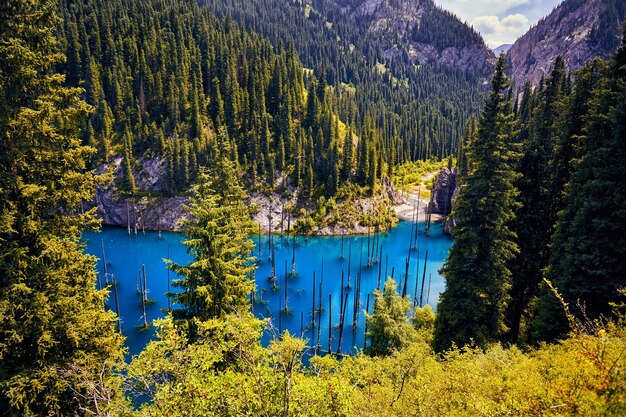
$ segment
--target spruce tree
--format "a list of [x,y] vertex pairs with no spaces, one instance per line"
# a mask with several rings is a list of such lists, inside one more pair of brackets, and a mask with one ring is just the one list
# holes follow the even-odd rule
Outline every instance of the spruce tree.
[[[563,59],[559,56],[555,63],[554,68],[543,89],[538,94],[538,105],[528,126],[522,126],[521,132],[529,132],[525,134],[521,144],[523,153],[518,170],[520,177],[515,183],[520,193],[519,199],[521,204],[516,211],[516,217],[511,226],[516,236],[515,240],[520,252],[509,264],[512,276],[511,300],[507,312],[507,325],[509,329],[509,340],[515,343],[518,339],[522,317],[529,303],[536,294],[549,258],[549,243],[553,233],[555,215],[552,211],[556,190],[552,190],[553,176],[551,166],[555,147],[558,141],[558,124],[561,102],[564,96],[565,68]],[[528,111],[526,103],[522,103],[522,114]],[[525,89],[525,95],[530,93]]]
[[[188,238],[184,243],[193,259],[189,265],[183,265],[168,261],[169,268],[181,277],[173,285],[181,289],[174,299],[182,307],[173,311],[174,318],[187,327],[189,339],[193,341],[195,337],[195,319],[203,321],[228,314],[246,311],[249,307],[248,295],[254,290],[254,283],[251,278],[254,269],[251,254],[255,245],[249,237],[255,230],[244,202],[246,195],[239,181],[234,162],[229,159],[230,153],[228,142],[221,142],[219,146],[220,150],[209,171],[202,170],[193,189],[193,194],[189,211],[190,218],[183,222],[183,230]],[[224,126],[219,137],[227,137]]]
[[122,161],[122,189],[130,194],[134,194],[136,190],[136,186],[134,178],[132,171],[132,167],[134,163],[133,158],[132,147],[132,139],[133,135],[128,128],[125,136],[124,149],[124,157]]
[[[553,242],[550,263],[546,274],[578,317],[594,319],[601,315],[610,316],[612,311],[610,303],[620,300],[618,289],[626,286],[626,215],[623,205],[626,200],[626,189],[624,179],[626,175],[626,55],[626,32],[622,46],[610,64],[605,77],[599,81],[593,92],[589,105],[590,111],[585,120],[584,135],[581,141],[576,164],[564,198],[565,209],[560,213]],[[564,314],[553,294],[544,287],[538,304],[538,313],[533,326],[533,336],[535,340],[552,340],[568,333],[568,324]]]
[[476,139],[470,143],[467,152],[469,171],[466,177],[453,213],[457,219],[453,244],[448,258],[441,271],[446,280],[446,288],[440,297],[433,344],[436,351],[441,352],[451,347],[453,343],[464,345],[473,341],[480,346],[501,338],[505,331],[504,314],[508,299],[511,275],[507,263],[517,251],[509,225],[514,215],[517,193],[513,184],[517,176],[513,169],[517,156],[512,147],[512,105],[508,98],[509,81],[505,74],[505,57],[501,54],[491,85],[492,89],[480,119]]
[[109,388],[113,397],[118,395],[111,385],[112,369],[122,358],[122,338],[114,329],[115,315],[103,308],[108,291],[95,289],[95,258],[84,254],[79,235],[87,228],[98,227],[94,210],[82,211],[81,204],[93,196],[95,179],[84,167],[96,151],[80,144],[79,133],[90,107],[78,98],[83,90],[63,87],[64,77],[54,71],[64,58],[58,51],[54,33],[58,20],[55,14],[56,2],[48,0],[31,1],[7,0],[0,7],[0,172],[0,318],[0,409],[3,415],[80,415],[108,409],[109,403],[96,403],[93,388],[97,386]]
[[349,180],[351,176],[354,164],[354,151],[353,136],[351,126],[347,132],[343,144],[343,153],[340,176],[341,180],[345,182]]

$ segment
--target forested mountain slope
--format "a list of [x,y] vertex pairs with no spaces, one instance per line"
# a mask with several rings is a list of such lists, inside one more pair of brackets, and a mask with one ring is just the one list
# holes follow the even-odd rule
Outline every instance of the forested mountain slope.
[[[480,110],[484,96],[481,81],[494,67],[488,58],[473,66],[462,63],[475,59],[473,52],[464,53],[460,59],[452,52],[449,59],[437,59],[446,55],[446,47],[460,39],[471,49],[483,50],[484,44],[478,35],[451,15],[436,8],[431,1],[409,2],[376,1],[376,10],[370,10],[370,2],[316,0],[312,1],[244,0],[204,0],[200,3],[221,18],[230,16],[242,25],[266,37],[275,45],[292,43],[305,67],[313,69],[316,74],[325,73],[329,85],[344,87],[338,90],[346,93],[336,108],[343,120],[354,120],[358,130],[363,126],[367,116],[372,117],[384,140],[399,138],[401,145],[396,152],[395,160],[400,162],[437,156],[442,157],[456,150],[466,120]],[[411,40],[402,36],[390,27],[384,30],[368,29],[372,21],[393,18],[399,14],[403,14],[411,34],[428,50],[437,50],[429,58],[425,55],[419,57],[409,50]]]
[[348,119],[344,122],[337,116],[344,94],[328,86],[325,76],[319,80],[302,68],[293,45],[272,46],[267,40],[239,29],[232,19],[219,20],[195,3],[179,0],[165,3],[154,0],[138,1],[68,0],[62,2],[60,10],[63,20],[58,32],[68,58],[60,69],[67,74],[67,84],[85,88],[85,99],[94,109],[84,128],[84,141],[98,151],[91,162],[93,166],[104,166],[118,173],[116,188],[129,196],[145,197],[156,194],[168,196],[186,193],[202,166],[211,166],[227,144],[229,156],[251,190],[298,189],[299,195],[313,198],[336,195],[340,184],[355,184],[373,191],[377,181],[397,163],[411,156],[409,147],[397,136],[382,135],[369,118],[358,131]]
[[[461,21],[453,14],[439,7],[431,0],[407,1],[372,0],[362,1],[344,0],[316,1],[320,10],[333,10],[334,15],[341,14],[346,15],[360,28],[367,33],[367,37],[377,42],[387,58],[392,59],[403,56],[408,57],[409,61],[416,64],[430,64],[456,68],[487,76],[491,75],[495,61],[493,53],[486,46],[480,34]],[[333,9],[338,7],[339,11]]]
[[626,2],[619,0],[566,0],[515,42],[507,54],[513,81],[520,90],[527,80],[534,86],[538,85],[541,79],[548,76],[558,55],[563,57],[566,67],[571,71],[579,69],[589,60],[595,57],[606,58],[619,47],[621,38],[621,24],[626,18]]

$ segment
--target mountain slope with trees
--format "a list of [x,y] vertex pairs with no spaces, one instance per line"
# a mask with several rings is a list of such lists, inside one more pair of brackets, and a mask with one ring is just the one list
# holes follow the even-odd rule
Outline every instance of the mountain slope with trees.
[[[384,135],[369,116],[359,125],[353,113],[339,111],[349,94],[327,84],[327,73],[319,79],[302,68],[293,45],[272,46],[267,40],[239,29],[232,19],[217,20],[207,9],[190,2],[178,1],[162,4],[156,1],[106,2],[98,0],[69,0],[62,2],[60,10],[63,21],[58,30],[68,59],[59,69],[66,72],[68,85],[85,87],[85,100],[95,109],[83,129],[84,142],[99,150],[90,163],[116,172],[115,187],[130,208],[151,197],[186,194],[201,167],[213,165],[221,144],[227,144],[237,173],[242,173],[245,187],[256,192],[294,191],[306,203],[334,196],[342,185],[353,184],[366,195],[375,194],[383,177],[388,177],[396,164],[415,156],[399,136]],[[421,147],[423,158],[434,151]],[[145,175],[142,168],[147,164],[154,168]],[[138,176],[151,177],[148,182]]]
[[[293,44],[302,63],[319,77],[321,73],[326,73],[326,81],[340,98],[335,108],[341,119],[355,125],[355,131],[362,131],[369,117],[385,142],[396,143],[392,159],[398,163],[433,157],[443,158],[456,150],[466,120],[480,110],[484,96],[480,80],[493,69],[493,61],[472,69],[463,66],[460,60],[452,59],[448,66],[425,61],[422,66],[404,50],[386,54],[396,44],[397,32],[377,33],[368,31],[365,18],[358,16],[355,9],[366,6],[366,1],[331,1],[327,0],[301,1],[252,0],[232,1],[203,0],[201,4],[223,19],[230,17],[246,28],[267,37],[275,46]],[[429,1],[424,1],[421,7],[433,15],[433,20],[423,19],[424,26],[418,26],[422,14],[408,14],[411,26],[427,29],[430,43],[440,42],[439,49],[445,49],[451,37],[463,39],[472,48],[481,48],[482,40],[468,27],[452,16],[438,9]],[[394,13],[396,2],[377,1]]]
[[571,71],[578,70],[595,57],[606,59],[620,46],[622,24],[626,19],[626,3],[618,0],[565,0],[547,16],[541,20],[525,34],[517,40],[507,53],[507,59],[510,66],[511,77],[520,90],[528,80],[534,88],[539,84],[542,78],[547,78],[551,72],[556,59],[559,55],[563,58],[566,68]]
[[[464,177],[453,214],[457,222],[454,234],[455,243],[443,271],[447,285],[439,307],[434,347],[443,351],[453,343],[483,346],[489,339],[523,344],[555,340],[565,336],[572,324],[549,285],[556,287],[576,321],[603,320],[611,317],[612,306],[620,299],[620,290],[626,286],[623,253],[626,247],[623,237],[626,224],[620,202],[624,200],[624,118],[623,105],[626,44],[621,47],[608,64],[597,59],[578,72],[567,75],[563,58],[557,57],[552,73],[534,91],[527,82],[520,104],[515,106],[515,127],[504,132],[493,127],[487,130],[494,134],[485,154],[475,150],[486,143],[479,127],[489,120],[506,120],[512,115],[506,106],[491,114],[489,101],[479,124],[478,134],[470,142],[467,159],[468,173]],[[521,151],[521,158],[508,166],[509,174],[503,171],[496,177],[485,177],[484,170],[499,169],[493,158],[506,159],[509,148]],[[490,195],[492,188],[505,185],[511,176],[515,179],[510,190],[514,198],[508,204]],[[509,207],[513,210],[495,217],[479,213],[492,204],[503,210]],[[505,251],[479,268],[474,264],[499,251]],[[494,244],[485,254],[479,250],[486,244]],[[511,98],[512,89],[501,94]],[[477,300],[472,306],[467,300]],[[553,283],[543,282],[544,277]]]

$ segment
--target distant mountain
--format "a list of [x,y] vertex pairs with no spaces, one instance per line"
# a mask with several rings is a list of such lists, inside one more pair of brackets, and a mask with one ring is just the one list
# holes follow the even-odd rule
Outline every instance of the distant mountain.
[[562,55],[569,70],[579,69],[589,60],[597,56],[605,58],[618,48],[621,38],[621,25],[626,16],[626,2],[622,0],[566,0],[515,42],[508,53],[508,60],[512,77],[519,89],[527,81],[536,86],[542,78],[551,72],[555,60],[558,55]]
[[490,75],[495,63],[495,56],[478,33],[453,14],[439,7],[431,0],[328,0],[320,2],[320,10],[326,10],[330,4],[339,7],[342,13],[347,15],[371,37],[380,41],[386,57],[392,59],[398,56],[407,56],[412,63],[441,65],[475,72],[485,75]]
[[492,50],[495,55],[498,55],[502,53],[502,52],[507,53],[513,45],[511,44],[504,44],[492,49]]

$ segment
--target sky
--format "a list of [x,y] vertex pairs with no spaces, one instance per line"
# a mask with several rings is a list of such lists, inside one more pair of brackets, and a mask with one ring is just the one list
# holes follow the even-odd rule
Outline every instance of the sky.
[[483,37],[489,47],[494,48],[504,44],[513,44],[516,39],[524,34],[529,28],[543,17],[549,14],[563,0],[434,0],[437,4],[454,13],[462,20],[473,26]]

